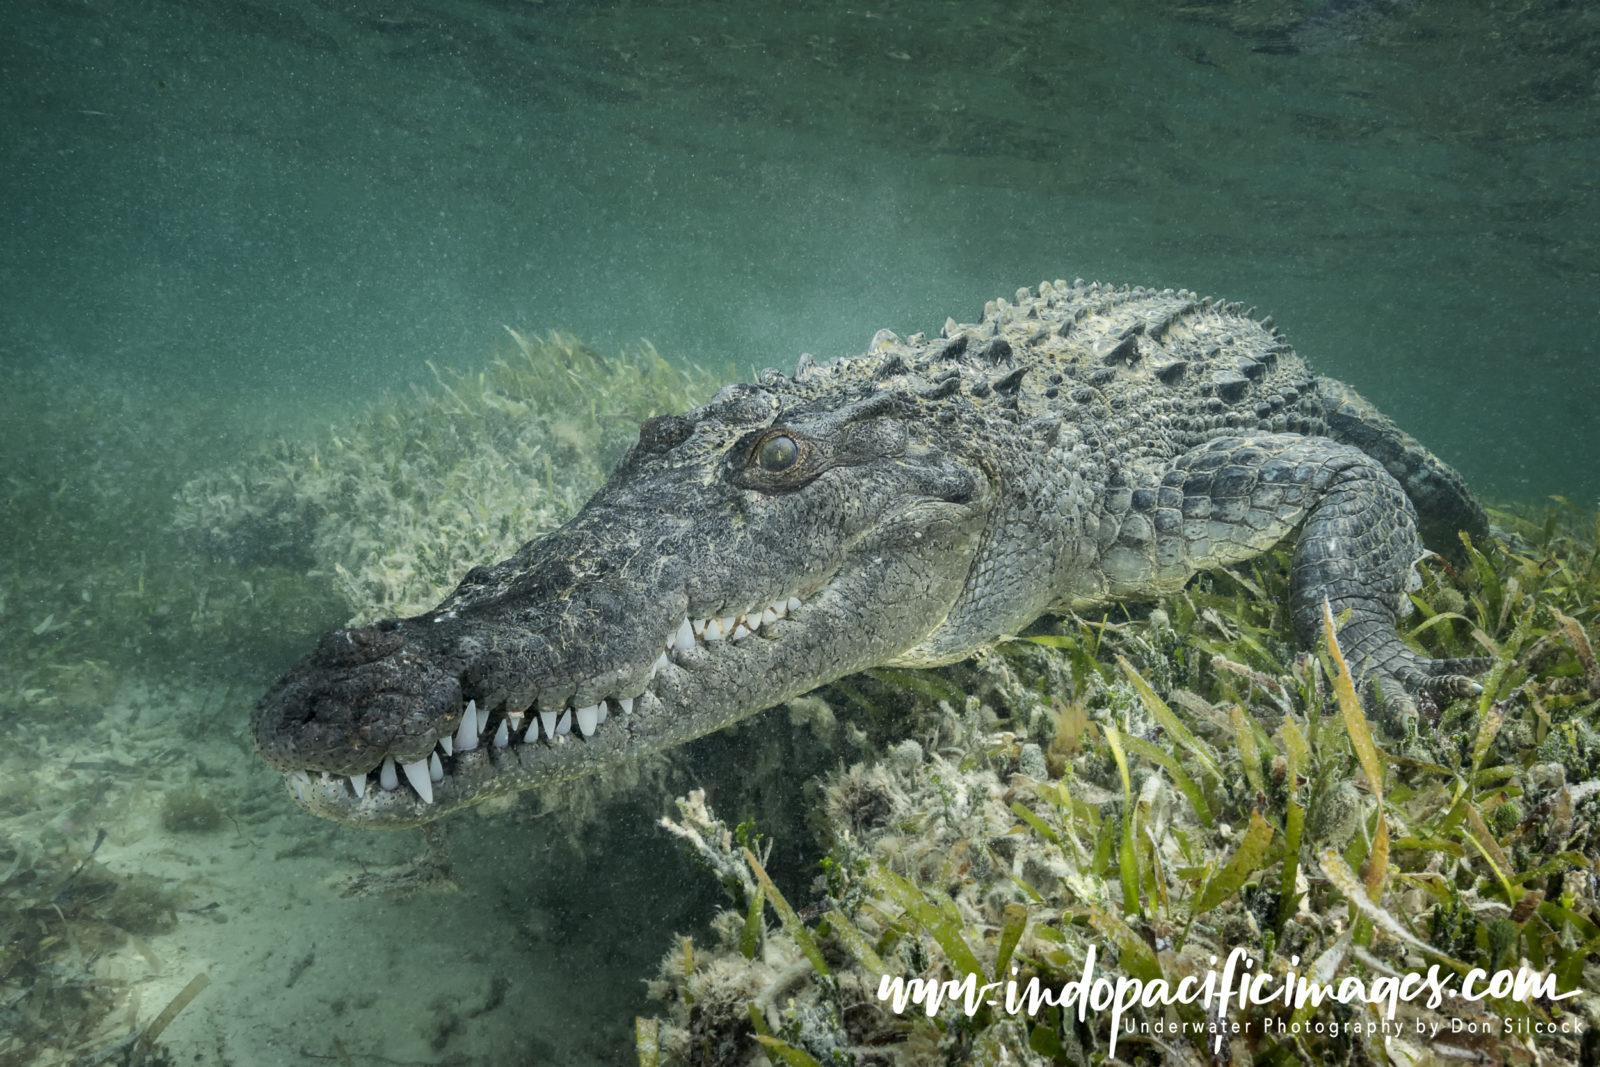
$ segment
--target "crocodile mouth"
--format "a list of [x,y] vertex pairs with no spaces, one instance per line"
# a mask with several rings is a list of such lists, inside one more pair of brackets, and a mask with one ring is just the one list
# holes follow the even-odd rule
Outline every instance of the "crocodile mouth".
[[660,652],[627,696],[620,691],[579,707],[571,700],[556,708],[502,699],[492,706],[463,679],[454,728],[437,736],[425,756],[408,761],[387,755],[363,773],[347,775],[299,768],[282,771],[292,796],[311,811],[340,821],[370,826],[401,827],[431,821],[450,811],[540,784],[575,779],[601,766],[690,739],[743,717],[751,708],[732,709],[718,721],[684,730],[676,710],[695,703],[693,675],[711,670],[757,677],[776,664],[784,637],[804,628],[817,600],[827,597],[827,583],[726,615],[686,616],[660,638]]

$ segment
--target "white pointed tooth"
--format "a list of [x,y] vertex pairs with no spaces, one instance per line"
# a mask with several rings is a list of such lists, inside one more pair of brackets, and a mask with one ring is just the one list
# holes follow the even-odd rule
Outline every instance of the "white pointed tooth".
[[634,697],[621,698],[618,703],[623,714],[631,714],[634,706]]
[[444,777],[444,770],[442,766],[442,762],[436,752],[429,755],[428,766],[429,776],[432,782],[440,782]]
[[780,598],[772,603],[766,610],[770,612],[780,619],[786,616],[788,609],[787,600]]
[[723,616],[720,620],[722,630],[725,635],[731,634],[737,623],[737,616]]
[[511,733],[516,734],[521,728],[525,715],[525,711],[508,711],[506,716]]
[[763,610],[759,622],[760,625],[767,626],[773,625],[780,617],[773,607],[769,606]]
[[509,730],[506,718],[502,718],[497,727],[493,740],[494,747],[503,749],[509,746]]
[[712,619],[707,622],[704,633],[704,640],[709,643],[722,640],[725,635],[725,632],[722,626],[722,620],[718,619]]
[[791,596],[786,600],[785,604],[787,611],[791,613],[799,609],[801,605],[801,601],[796,597]]
[[649,677],[653,679],[657,673],[668,665],[668,659],[665,653],[661,653],[652,664],[649,673]]
[[551,711],[540,711],[538,714],[539,719],[543,726],[544,735],[546,738],[553,739],[556,733],[558,713]]
[[367,782],[366,774],[350,775],[349,780],[357,798],[363,798],[366,790]]
[[578,727],[584,737],[592,736],[598,724],[599,708],[593,704],[576,710],[576,719]]
[[475,700],[470,700],[467,705],[453,739],[454,748],[462,752],[469,752],[477,749],[479,729]]
[[407,780],[423,801],[430,805],[433,801],[432,782],[430,778],[427,761],[420,759],[414,762],[401,764],[401,768]]
[[734,641],[741,641],[750,636],[751,631],[742,619],[735,627],[730,638]]
[[602,700],[596,705],[598,713],[597,723],[601,724],[605,723],[609,716],[609,702],[606,700]]
[[686,652],[693,648],[695,643],[695,635],[691,624],[687,618],[680,625],[674,635],[671,648],[681,653]]
[[439,749],[447,756],[453,755],[453,741],[451,737],[447,736],[439,738],[438,743]]
[[394,791],[398,785],[398,778],[394,761],[392,757],[385,757],[380,769],[379,784],[384,791]]
[[702,636],[704,631],[707,620],[703,619],[698,619],[692,621],[692,632],[697,639]]
[[556,729],[557,736],[564,736],[570,734],[572,727],[572,721],[573,717],[570,708],[561,713]]

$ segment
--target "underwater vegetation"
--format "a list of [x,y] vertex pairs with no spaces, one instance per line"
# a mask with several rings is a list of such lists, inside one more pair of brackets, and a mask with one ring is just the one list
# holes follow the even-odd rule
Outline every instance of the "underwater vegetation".
[[0,423],[0,451],[7,459],[0,481],[0,516],[7,550],[0,554],[0,703],[16,719],[42,718],[104,705],[120,677],[169,669],[212,677],[237,674],[237,666],[271,649],[283,628],[313,628],[338,617],[338,602],[326,587],[284,567],[244,569],[197,554],[172,537],[173,499],[185,480],[256,445],[249,428],[202,403],[143,393],[130,385],[83,378],[62,369],[0,367],[0,390],[11,405]]
[[0,843],[0,1066],[47,1062],[147,1064],[161,1062],[154,1026],[137,1032],[114,1017],[128,1002],[128,988],[111,958],[114,951],[130,947],[144,956],[150,952],[140,939],[173,930],[181,897],[148,875],[115,873],[94,859],[104,835],[98,835],[89,848],[54,848],[37,852],[16,838]]
[[[187,916],[159,879],[94,860],[101,839],[121,846],[148,831],[203,842],[231,824],[236,832],[278,807],[275,783],[255,779],[239,701],[304,637],[350,617],[394,613],[437,598],[473,561],[508,554],[528,536],[562,520],[591,492],[644,417],[693,405],[715,386],[710,375],[668,364],[647,345],[613,358],[559,336],[534,341],[514,334],[515,350],[473,374],[436,370],[433,386],[380,402],[334,431],[288,426],[293,440],[275,440],[196,405],[39,370],[0,369],[0,384],[27,417],[0,422],[8,469],[0,484],[8,545],[0,567],[0,718],[21,739],[0,774],[0,1063],[159,1063],[160,1005],[140,996],[160,957],[153,945]],[[597,790],[569,792],[566,807],[591,816],[611,796],[659,779],[664,764],[642,764]],[[191,691],[181,702],[168,696],[174,685]],[[218,763],[231,748],[238,767]]]
[[184,789],[167,792],[163,798],[160,817],[163,828],[176,833],[210,833],[223,827],[225,819],[223,810],[217,802],[201,791],[194,789]]
[[[703,791],[684,798],[664,825],[701,858],[729,899],[709,944],[682,937],[651,988],[663,1011],[636,1024],[640,1065],[1047,1064],[1109,1062],[1109,1013],[1010,1015],[996,1009],[891,1012],[877,997],[880,975],[985,981],[1038,978],[1053,988],[1080,977],[1092,949],[1098,974],[1177,982],[1242,945],[1270,972],[1374,978],[1438,965],[1445,974],[1526,966],[1554,974],[1573,1000],[1399,1005],[1405,1036],[1338,1036],[1273,1028],[1292,1019],[1372,1019],[1364,1005],[1234,1010],[1217,1055],[1204,1025],[1184,1035],[1136,1030],[1140,1023],[1204,1020],[1199,1009],[1132,1009],[1117,1042],[1115,1063],[1242,1063],[1592,1062],[1600,1035],[1600,920],[1596,876],[1600,853],[1600,673],[1594,638],[1600,602],[1600,521],[1561,502],[1542,517],[1498,512],[1495,543],[1467,546],[1470,566],[1457,573],[1436,560],[1416,594],[1407,639],[1429,654],[1492,656],[1482,695],[1404,710],[1364,707],[1337,647],[1297,655],[1287,640],[1287,569],[1281,553],[1243,571],[1207,576],[1153,607],[1043,626],[995,650],[987,671],[1010,677],[979,697],[951,694],[967,666],[905,678],[912,699],[900,741],[824,778],[812,880],[785,895],[769,877],[759,826],[725,824]],[[1528,1023],[1579,1020],[1578,1034],[1527,1036]],[[1450,1012],[1483,1027],[1451,1034]],[[1416,1022],[1444,1022],[1438,1035],[1417,1036]],[[1512,1018],[1525,1032],[1500,1032],[1499,1019]]]
[[434,384],[376,405],[315,443],[281,440],[232,467],[189,480],[180,490],[173,526],[180,539],[210,557],[293,568],[336,589],[356,622],[418,613],[433,606],[473,564],[500,558],[571,517],[632,442],[637,426],[652,415],[682,410],[703,401],[718,385],[709,373],[666,361],[650,344],[610,357],[559,333],[532,339],[509,329],[516,350],[474,373],[434,369]]
[[[1485,1004],[1485,1017],[1578,1018],[1600,1033],[1598,867],[1600,527],[1594,514],[1560,502],[1545,511],[1497,511],[1492,541],[1469,547],[1463,570],[1431,562],[1406,637],[1429,656],[1491,656],[1482,695],[1408,709],[1367,708],[1343,690],[1337,649],[1298,654],[1289,635],[1284,557],[1197,579],[1182,594],[1094,618],[1055,619],[966,662],[936,671],[872,670],[660,759],[540,801],[570,813],[559,832],[580,840],[587,820],[626,793],[637,810],[659,810],[669,774],[690,772],[705,790],[680,799],[668,826],[728,896],[708,935],[680,938],[651,983],[659,1012],[635,1025],[640,1064],[1103,1063],[1109,1054],[1105,1016],[891,1013],[877,998],[879,976],[1075,979],[1092,947],[1100,974],[1179,978],[1239,944],[1276,974],[1298,965],[1340,975],[1526,963],[1585,993],[1556,1005]],[[15,535],[0,574],[0,711],[58,759],[0,777],[0,818],[20,829],[51,807],[50,834],[0,838],[0,1063],[160,1062],[160,1030],[188,1000],[138,1004],[125,959],[187,916],[166,884],[102,865],[92,842],[114,778],[161,833],[207,845],[235,817],[245,828],[281,799],[217,766],[135,777],[123,761],[70,768],[107,733],[159,754],[176,733],[248,760],[238,699],[317,630],[431,606],[471,565],[502,557],[572,514],[650,415],[691,407],[720,384],[714,375],[665,361],[649,346],[605,356],[567,337],[513,338],[514,349],[479,372],[437,371],[432,385],[386,399],[337,427],[270,441],[85,389],[65,404],[47,381],[10,383],[37,392],[33,428],[0,427],[25,476],[0,483]],[[1287,1037],[1268,1031],[1269,1009],[1251,1009],[1221,1053],[1233,1063],[1374,1063],[1474,1057],[1486,1062],[1582,1062],[1595,1038],[1483,1033],[1394,1038]],[[1209,1034],[1121,1034],[1115,1062],[1213,1062]],[[110,715],[129,679],[157,673],[207,693],[182,706]],[[181,432],[155,433],[158,419],[190,419]],[[1351,1018],[1360,1011],[1324,1006],[1318,1018]]]
[[0,481],[0,512],[8,522],[7,550],[0,563],[0,699],[36,715],[72,702],[101,702],[121,672],[171,667],[204,676],[238,677],[240,664],[257,665],[264,676],[298,649],[301,637],[343,622],[420,610],[451,588],[473,562],[500,557],[563,520],[590,494],[648,416],[694,405],[716,388],[713,375],[664,360],[649,344],[609,357],[560,334],[533,340],[513,332],[514,350],[474,373],[435,368],[433,384],[373,405],[339,428],[271,440],[208,407],[40,371],[0,368],[0,387],[26,417],[0,421],[0,446],[11,465]]

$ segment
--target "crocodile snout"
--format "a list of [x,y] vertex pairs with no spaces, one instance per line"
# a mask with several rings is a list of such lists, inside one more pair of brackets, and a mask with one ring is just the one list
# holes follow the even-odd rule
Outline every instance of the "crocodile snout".
[[400,623],[389,621],[366,627],[332,631],[323,637],[313,652],[277,684],[258,704],[254,721],[255,740],[264,758],[277,767],[324,771],[344,775],[363,773],[386,756],[404,762],[427,757],[443,724],[458,714],[462,690],[457,674],[407,637]]

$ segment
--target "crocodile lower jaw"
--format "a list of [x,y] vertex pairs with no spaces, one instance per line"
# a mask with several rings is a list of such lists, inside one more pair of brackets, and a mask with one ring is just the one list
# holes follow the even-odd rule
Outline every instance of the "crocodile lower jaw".
[[[759,642],[779,642],[807,613],[805,604],[816,592],[787,596],[738,614],[682,619],[662,641],[662,651],[649,669],[643,688],[628,696],[611,695],[583,707],[537,708],[502,702],[494,707],[481,707],[475,695],[464,700],[455,730],[436,738],[427,755],[407,762],[388,755],[363,774],[345,775],[296,769],[283,772],[288,788],[297,801],[318,814],[344,822],[377,827],[404,827],[430,821],[448,811],[525,789],[532,783],[551,784],[580,777],[595,768],[687,737],[676,736],[663,698],[664,682],[681,684],[696,667]],[[689,737],[716,728],[694,729]]]

